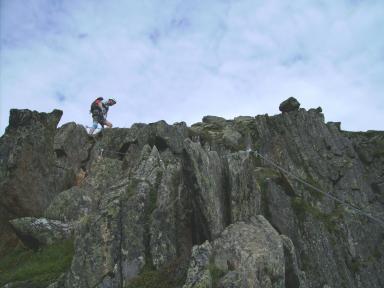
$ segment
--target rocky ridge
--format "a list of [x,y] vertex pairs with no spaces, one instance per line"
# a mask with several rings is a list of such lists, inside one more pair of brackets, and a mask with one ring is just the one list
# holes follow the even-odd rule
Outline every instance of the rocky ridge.
[[152,287],[138,284],[145,275],[167,274],[167,287],[357,287],[383,287],[384,247],[384,226],[292,178],[259,156],[265,157],[312,185],[351,205],[378,217],[382,214],[384,203],[384,131],[355,132],[341,131],[339,123],[325,123],[321,108],[307,110],[300,108],[297,99],[289,99],[279,107],[283,113],[275,116],[238,117],[232,120],[211,116],[204,117],[202,122],[189,127],[184,123],[169,125],[164,121],[148,124],[135,124],[130,128],[106,129],[101,136],[90,137],[83,126],[71,122],[56,129],[62,112],[40,113],[27,110],[11,110],[9,127],[0,139],[0,227],[0,247],[6,247],[20,240],[33,249],[73,237],[75,250],[70,269],[48,287]]

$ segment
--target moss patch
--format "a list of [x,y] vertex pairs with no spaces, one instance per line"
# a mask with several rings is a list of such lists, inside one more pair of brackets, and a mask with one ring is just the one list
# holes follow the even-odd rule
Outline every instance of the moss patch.
[[0,287],[7,283],[19,281],[30,281],[32,285],[46,286],[53,282],[63,273],[69,269],[72,259],[74,253],[73,240],[68,240],[63,242],[51,245],[43,248],[36,252],[33,251],[20,246],[12,250],[0,259]]

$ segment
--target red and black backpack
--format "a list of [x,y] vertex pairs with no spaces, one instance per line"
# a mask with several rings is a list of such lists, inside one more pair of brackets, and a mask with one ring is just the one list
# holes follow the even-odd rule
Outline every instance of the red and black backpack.
[[98,104],[103,100],[103,97],[98,97],[97,99],[93,101],[91,105],[90,112],[91,113],[96,110],[100,110],[100,108]]

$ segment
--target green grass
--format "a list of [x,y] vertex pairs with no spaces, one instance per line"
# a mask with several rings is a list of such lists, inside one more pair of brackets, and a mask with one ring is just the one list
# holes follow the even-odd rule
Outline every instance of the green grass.
[[64,272],[69,268],[71,263],[74,252],[73,244],[73,240],[68,240],[63,242],[51,245],[43,248],[35,252],[20,246],[11,250],[0,259],[0,287],[7,283],[19,281],[30,281],[31,285],[35,286],[36,285],[44,287],[53,282]]
[[215,263],[211,262],[208,267],[210,273],[212,278],[212,287],[214,288],[218,287],[219,281],[226,273],[226,271],[222,270],[215,265],[213,264]]
[[181,277],[181,275],[177,271],[179,268],[180,270],[179,263],[176,261],[166,267],[160,268],[162,269],[157,270],[151,265],[146,265],[141,273],[137,277],[133,278],[125,288],[172,288],[181,287],[184,282],[185,275]]
[[126,288],[164,288],[177,287],[177,286],[171,276],[166,273],[158,271],[145,271],[131,281]]

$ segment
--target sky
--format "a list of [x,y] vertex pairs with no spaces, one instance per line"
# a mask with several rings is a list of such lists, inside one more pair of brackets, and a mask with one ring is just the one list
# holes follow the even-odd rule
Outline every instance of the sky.
[[60,109],[65,112],[59,125],[73,121],[83,125],[91,125],[90,104],[96,97],[115,98],[118,103],[110,109],[108,119],[117,127],[129,127],[136,122],[147,123],[165,120],[170,124],[183,121],[190,125],[200,121],[204,115],[215,115],[230,119],[240,115],[254,116],[262,114],[276,115],[281,102],[291,96],[296,97],[304,109],[322,107],[326,121],[342,122],[341,129],[351,131],[384,130],[384,0],[293,1],[277,0],[139,0],[0,0],[0,136],[8,124],[10,108],[29,109],[44,112]]

